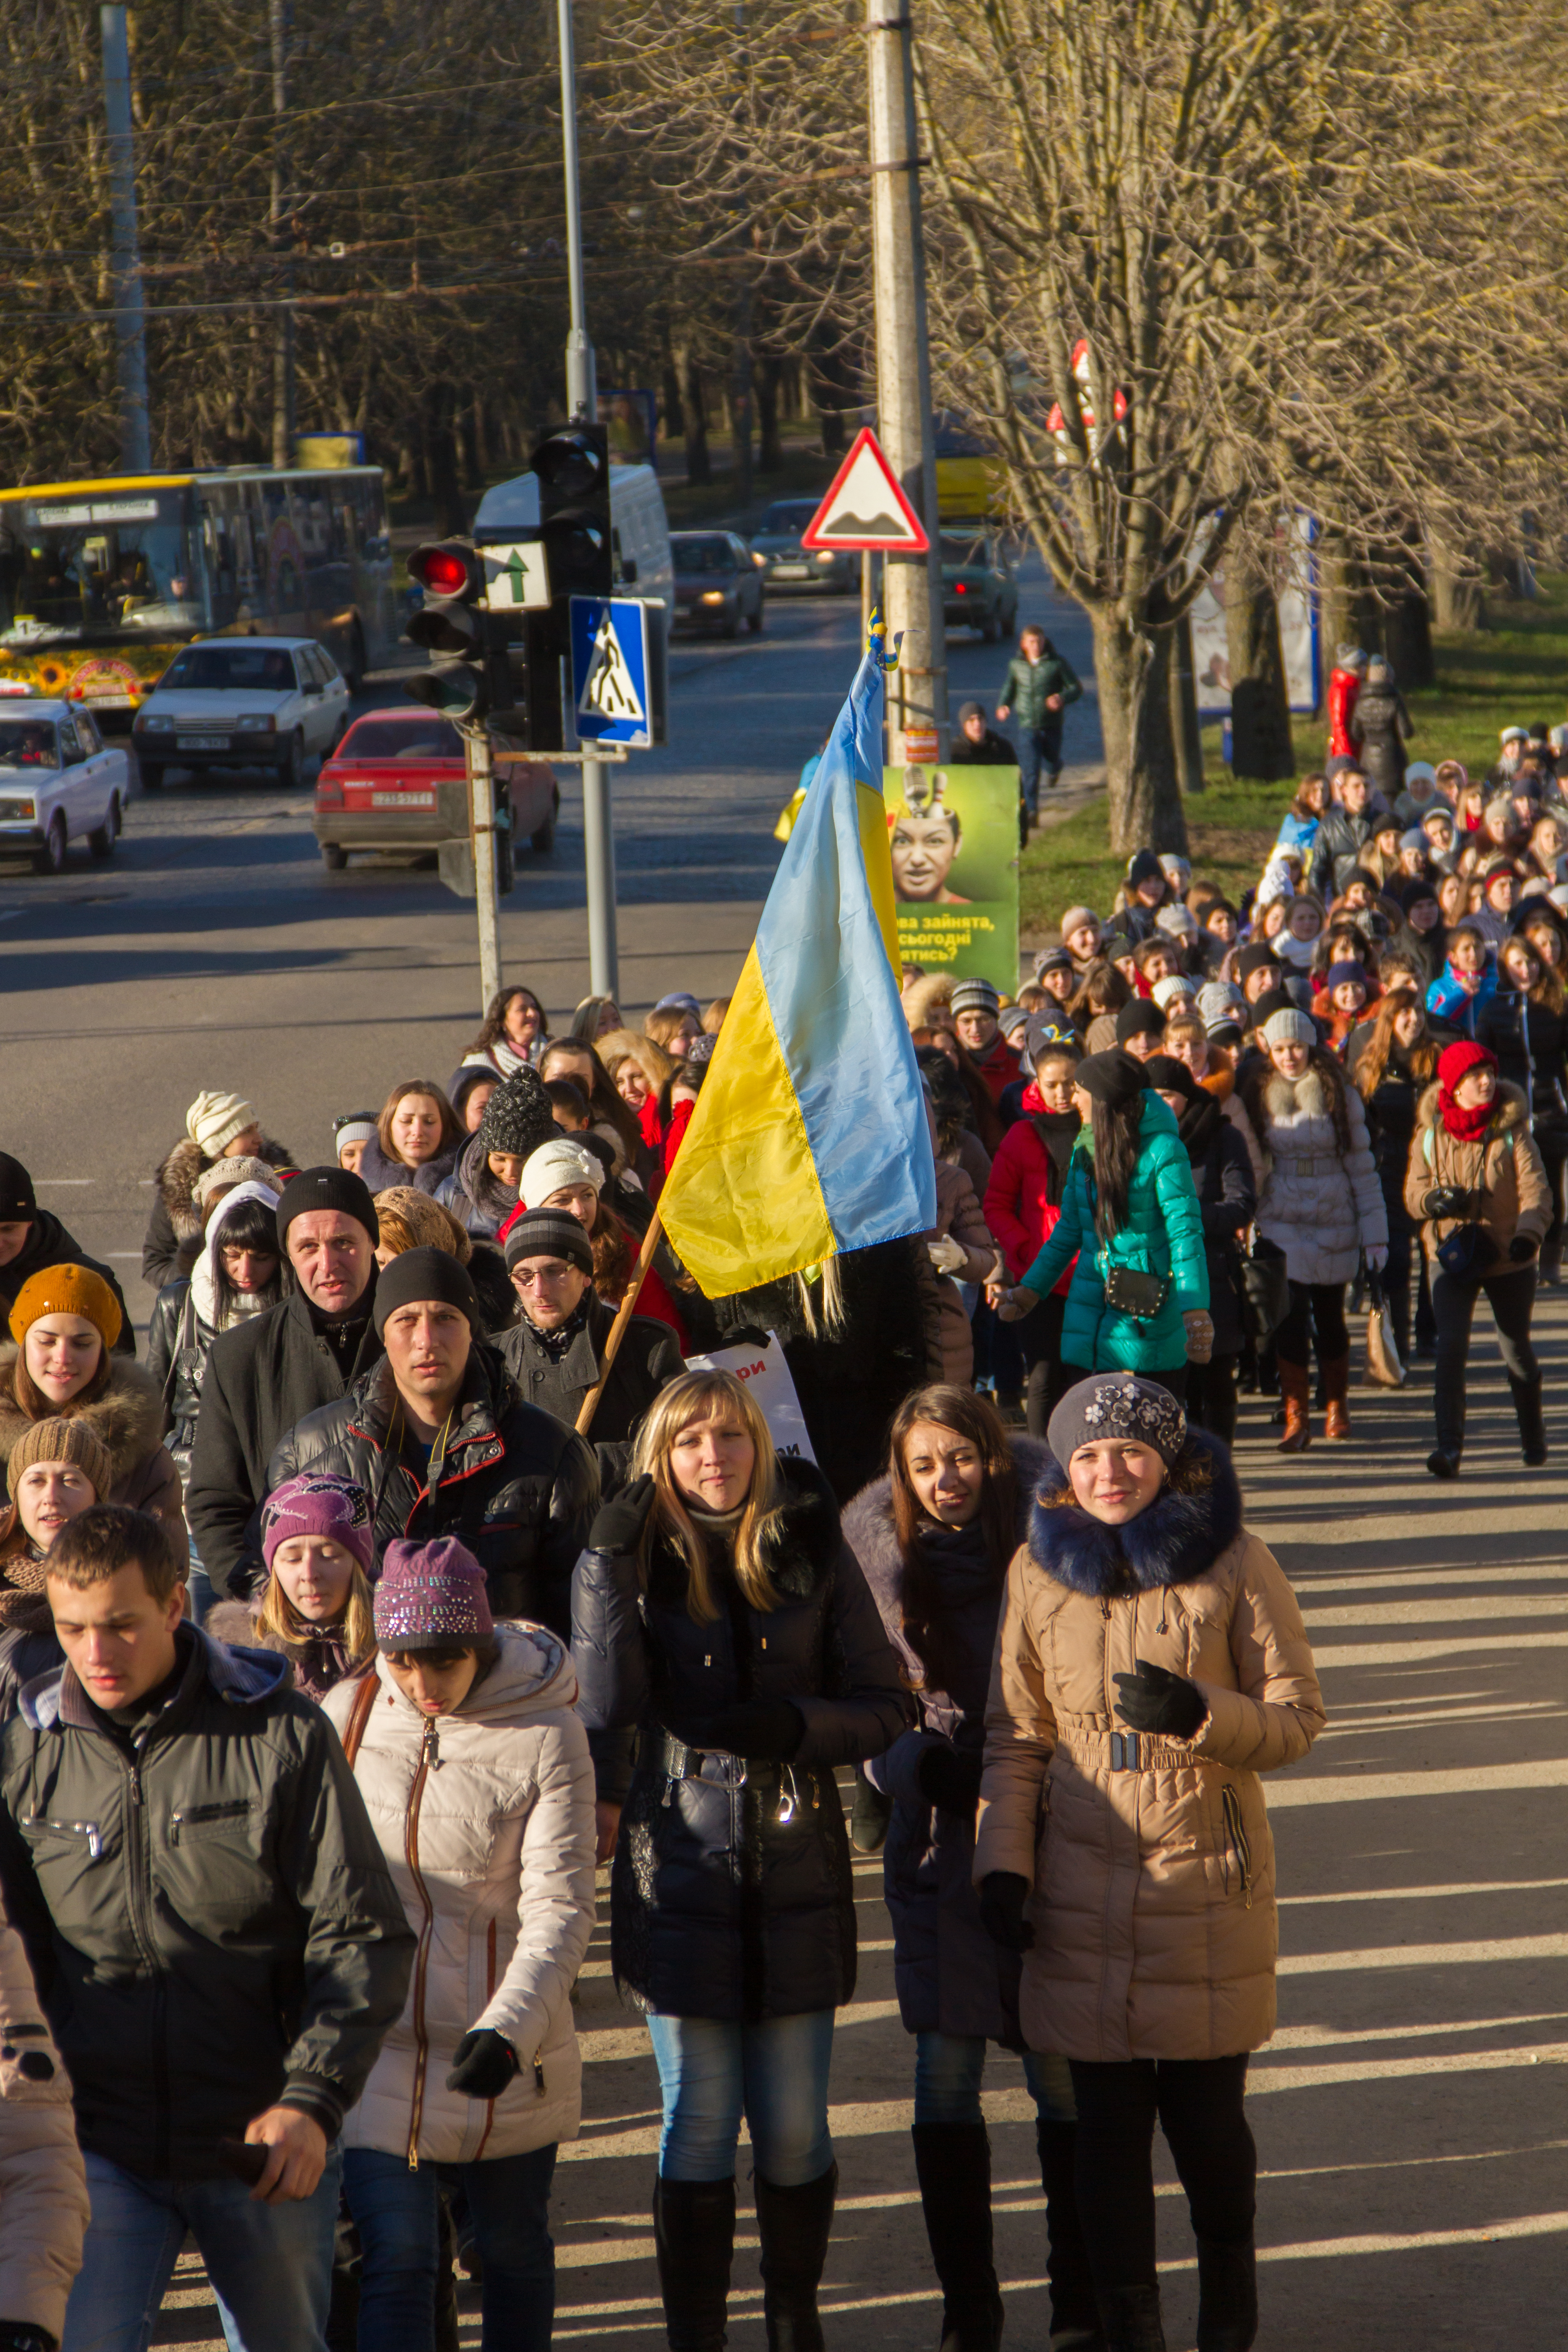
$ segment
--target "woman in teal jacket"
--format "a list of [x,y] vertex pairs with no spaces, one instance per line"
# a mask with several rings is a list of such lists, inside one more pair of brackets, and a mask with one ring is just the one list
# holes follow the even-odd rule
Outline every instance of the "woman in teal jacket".
[[1002,1319],[1016,1320],[1048,1294],[1075,1259],[1065,1311],[1060,1351],[1062,1362],[1088,1371],[1127,1370],[1183,1392],[1187,1360],[1206,1361],[1214,1341],[1201,1212],[1186,1152],[1169,1108],[1146,1085],[1142,1065],[1118,1048],[1086,1058],[1076,1074],[1075,1099],[1085,1125],[1072,1158],[1059,1218],[1020,1286],[1003,1296]]

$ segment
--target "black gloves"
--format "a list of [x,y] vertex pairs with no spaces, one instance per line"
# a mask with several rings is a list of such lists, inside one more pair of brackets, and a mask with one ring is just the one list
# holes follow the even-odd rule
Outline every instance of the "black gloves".
[[1538,1244],[1523,1234],[1516,1234],[1510,1244],[1508,1255],[1511,1260],[1521,1263],[1534,1257]]
[[28,2323],[0,2321],[0,2352],[58,2352],[58,2338],[39,2326]]
[[624,1493],[601,1506],[591,1523],[589,1548],[616,1555],[629,1554],[637,1549],[654,1502],[654,1479],[647,1473],[636,1480]]
[[1439,1184],[1430,1189],[1422,1199],[1422,1213],[1427,1219],[1461,1219],[1468,1216],[1471,1205],[1471,1194],[1467,1189]]
[[917,1778],[921,1792],[928,1803],[938,1808],[973,1815],[978,1803],[982,1773],[981,1759],[964,1755],[946,1743],[925,1748],[918,1760]]
[[686,1746],[703,1752],[724,1752],[759,1762],[784,1762],[794,1757],[805,1733],[803,1714],[788,1699],[763,1699],[740,1703],[709,1717],[685,1723],[670,1723],[668,1727]]
[[520,2062],[513,2045],[495,2029],[479,2028],[471,2030],[461,2038],[454,2053],[454,2065],[446,2077],[446,2088],[482,2101],[500,2097],[520,2072]]
[[1033,1926],[1023,1916],[1029,1892],[1028,1882],[1019,1874],[1006,1872],[992,1872],[980,1884],[981,1921],[994,1941],[1006,1950],[1022,1953],[1032,1948],[1035,1940]]
[[1119,1691],[1118,1710],[1123,1721],[1138,1731],[1186,1739],[1194,1734],[1209,1710],[1195,1684],[1158,1665],[1140,1659],[1136,1675],[1118,1674],[1114,1678]]

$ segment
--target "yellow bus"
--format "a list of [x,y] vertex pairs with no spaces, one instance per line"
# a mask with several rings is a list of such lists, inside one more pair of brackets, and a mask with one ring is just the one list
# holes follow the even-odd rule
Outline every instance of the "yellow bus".
[[379,467],[353,466],[332,469],[235,468],[52,483],[0,490],[0,677],[88,706],[110,730],[127,728],[180,646],[199,635],[248,632],[314,637],[326,646],[353,686],[390,659],[398,634],[383,475]]

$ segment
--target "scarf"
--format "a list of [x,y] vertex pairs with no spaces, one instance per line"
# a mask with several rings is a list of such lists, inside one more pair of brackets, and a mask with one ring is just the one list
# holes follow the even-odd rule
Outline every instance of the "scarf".
[[1195,1170],[1206,1158],[1220,1120],[1224,1115],[1220,1102],[1211,1095],[1201,1092],[1185,1103],[1177,1119],[1178,1135],[1188,1154],[1190,1163]]
[[565,1322],[553,1330],[547,1331],[541,1328],[523,1307],[522,1317],[531,1335],[552,1363],[563,1361],[576,1336],[587,1323],[590,1303],[594,1295],[591,1289],[584,1293],[577,1307]]
[[1468,1142],[1482,1139],[1499,1107],[1495,1097],[1489,1102],[1469,1107],[1462,1107],[1448,1090],[1439,1087],[1439,1107],[1446,1129],[1455,1139]]
[[1081,1130],[1078,1111],[1049,1113],[1042,1108],[1033,1111],[1031,1120],[1035,1132],[1047,1151],[1050,1165],[1047,1185],[1047,1203],[1060,1207],[1073,1148]]
[[534,1066],[532,1053],[529,1051],[519,1053],[503,1034],[487,1050],[495,1066],[503,1077],[508,1077],[523,1068]]

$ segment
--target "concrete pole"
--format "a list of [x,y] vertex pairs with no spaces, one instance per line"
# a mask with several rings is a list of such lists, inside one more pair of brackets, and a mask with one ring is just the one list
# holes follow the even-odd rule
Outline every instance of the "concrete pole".
[[871,183],[879,429],[884,453],[931,541],[930,557],[885,556],[882,602],[890,644],[900,631],[904,635],[898,670],[888,681],[889,761],[898,766],[912,757],[923,764],[946,756],[948,742],[945,638],[942,612],[911,30],[906,0],[867,0]]
[[[268,22],[272,42],[272,183],[268,204],[268,229],[275,253],[292,247],[294,232],[288,215],[294,199],[290,181],[289,138],[289,37],[294,27],[289,0],[268,0]],[[294,464],[294,304],[287,299],[279,311],[272,346],[272,464],[279,468]],[[294,265],[290,259],[281,279],[285,297],[294,292]]]
[[152,470],[143,299],[139,247],[133,141],[125,5],[105,5],[100,7],[100,28],[111,208],[111,286],[121,419],[121,464],[126,473],[145,474]]
[[[569,293],[571,321],[566,351],[567,405],[573,420],[595,422],[597,415],[595,353],[586,329],[574,74],[573,0],[558,0],[558,10]],[[591,992],[618,997],[616,877],[609,772],[607,764],[586,757],[583,763],[585,876],[589,921]]]
[[483,1017],[500,987],[500,966],[492,746],[484,721],[464,728],[476,888],[480,978],[480,1013]]

